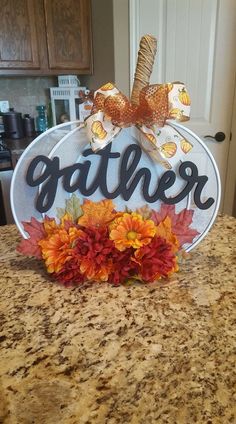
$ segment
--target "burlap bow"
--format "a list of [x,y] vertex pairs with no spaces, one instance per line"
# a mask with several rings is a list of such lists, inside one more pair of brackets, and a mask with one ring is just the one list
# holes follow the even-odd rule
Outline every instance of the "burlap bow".
[[122,128],[134,125],[139,129],[139,136],[138,141],[143,149],[156,161],[161,164],[166,168],[171,168],[187,153],[192,149],[192,144],[183,138],[183,136],[166,122],[167,120],[188,121],[190,113],[190,99],[184,84],[177,82],[172,83],[149,85],[145,87],[140,91],[139,98],[139,103],[137,106],[131,103],[126,96],[119,91],[112,83],[105,84],[94,93],[94,102],[92,113],[86,121],[87,132],[91,145],[92,150],[95,152],[103,148],[120,132]]

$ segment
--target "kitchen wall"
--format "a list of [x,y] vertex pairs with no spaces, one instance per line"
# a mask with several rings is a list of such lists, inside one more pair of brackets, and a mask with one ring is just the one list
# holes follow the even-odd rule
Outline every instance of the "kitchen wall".
[[91,4],[92,6],[92,20],[93,42],[94,73],[90,76],[80,76],[81,85],[84,85],[91,89],[95,89],[107,82],[114,82],[115,78],[114,71],[114,46],[113,23],[113,2],[110,0],[92,0]]
[[[94,71],[92,76],[78,76],[82,84],[93,90],[108,81],[114,81],[114,48],[113,25],[113,2],[110,0],[92,0],[92,20],[93,40],[94,62]],[[30,113],[33,117],[37,116],[36,105],[43,104],[47,104],[49,100],[49,87],[57,86],[57,76],[53,77],[0,77],[0,100],[9,100],[10,107],[14,107],[15,110],[23,113]]]
[[10,107],[14,107],[16,111],[24,113],[30,113],[33,117],[37,116],[36,105],[42,104],[47,105],[49,98],[49,87],[55,85],[57,80],[56,77],[8,77],[0,77],[0,100],[8,100]]
[[129,37],[129,0],[113,0],[113,10],[114,42],[114,62],[115,82],[119,88],[125,95],[130,96],[130,60]]

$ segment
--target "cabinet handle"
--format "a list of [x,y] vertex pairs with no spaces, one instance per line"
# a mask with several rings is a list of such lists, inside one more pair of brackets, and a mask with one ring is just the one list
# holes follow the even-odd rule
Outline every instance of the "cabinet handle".
[[225,139],[225,133],[221,132],[218,132],[214,135],[216,136],[207,135],[203,137],[205,138],[209,138],[216,141],[217,142],[223,142]]

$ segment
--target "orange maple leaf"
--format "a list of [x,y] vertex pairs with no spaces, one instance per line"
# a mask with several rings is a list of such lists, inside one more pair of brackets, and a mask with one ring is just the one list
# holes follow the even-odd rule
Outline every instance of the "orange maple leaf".
[[107,199],[99,202],[93,202],[89,200],[85,200],[82,206],[83,214],[78,220],[78,224],[85,226],[93,226],[98,227],[109,224],[116,216],[116,212],[114,209],[114,205],[112,201]]
[[163,221],[161,221],[157,227],[156,235],[165,239],[172,245],[173,252],[177,252],[179,248],[179,244],[178,240],[176,236],[172,231],[172,223],[170,217],[167,216]]

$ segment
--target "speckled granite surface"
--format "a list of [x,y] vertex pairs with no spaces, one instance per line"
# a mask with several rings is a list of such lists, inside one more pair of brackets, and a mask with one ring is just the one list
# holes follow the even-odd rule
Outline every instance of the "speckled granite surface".
[[219,218],[210,233],[191,255],[191,259],[184,264],[182,270],[170,283],[116,288],[103,284],[91,287],[67,289],[49,282],[41,264],[33,259],[26,259],[14,252],[18,236],[16,227],[0,227],[0,422],[6,424],[73,424],[107,423],[111,424],[194,423],[219,424],[236,423],[235,321],[236,317],[236,293],[235,289],[236,271],[236,219],[228,217]]

